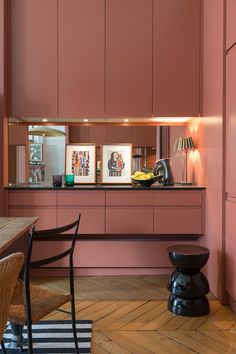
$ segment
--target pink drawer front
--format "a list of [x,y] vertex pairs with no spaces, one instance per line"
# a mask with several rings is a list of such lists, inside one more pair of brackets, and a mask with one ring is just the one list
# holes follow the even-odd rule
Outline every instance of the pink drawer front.
[[8,202],[9,206],[38,206],[43,205],[47,206],[48,205],[52,206],[56,205],[56,191],[43,191],[37,190],[39,191],[9,191],[8,196]]
[[156,191],[154,194],[154,205],[202,205],[202,191],[200,190],[196,190],[186,191],[188,190],[178,191],[179,190],[171,191],[165,190],[163,191]]
[[39,208],[33,207],[35,208],[23,207],[19,208],[15,207],[17,208],[9,208],[8,214],[11,218],[11,216],[22,217],[36,216],[40,217],[36,224],[36,228],[37,230],[42,229],[46,229],[55,228],[56,226],[56,208],[49,208],[43,207]]
[[105,208],[98,206],[93,206],[83,207],[80,206],[76,207],[57,207],[57,226],[62,226],[74,221],[78,216],[79,213],[81,213],[81,219],[79,229],[79,234],[105,234]]
[[103,191],[93,191],[95,190],[87,191],[76,190],[74,191],[58,191],[57,194],[57,203],[59,206],[86,205],[104,205],[105,203],[105,192]]
[[107,191],[106,194],[106,205],[115,205],[113,206],[124,205],[126,206],[131,205],[136,205],[140,206],[147,205],[153,205],[153,192],[151,191],[145,191],[147,190],[140,191],[134,190],[136,191],[120,191],[116,190],[118,191]]
[[111,206],[106,208],[106,234],[153,234],[153,207],[145,206],[140,207],[136,206],[124,207],[120,206],[120,207]]
[[203,234],[203,224],[202,211],[201,207],[173,207],[154,207],[154,233],[157,234]]

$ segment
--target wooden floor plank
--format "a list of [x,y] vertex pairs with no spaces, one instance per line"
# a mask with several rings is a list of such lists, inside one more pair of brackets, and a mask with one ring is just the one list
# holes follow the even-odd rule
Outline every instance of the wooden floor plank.
[[[235,350],[232,352],[236,353],[236,331],[216,331],[211,330],[207,331],[202,331],[200,332],[206,335],[206,336],[212,338],[214,341],[215,339],[215,345],[217,346],[219,342],[224,344],[229,348]],[[224,352],[227,353],[227,352],[228,351]],[[229,350],[228,348],[227,350]]]
[[187,332],[182,333],[179,331],[162,331],[161,333],[169,338],[173,339],[173,340],[182,345],[196,352],[196,353],[207,354],[217,354],[219,353],[215,350],[207,346],[207,341],[203,344],[190,336],[187,330]]
[[[196,353],[195,350],[188,348],[184,345],[178,343],[172,339],[163,335],[164,334],[158,331],[147,331],[143,332],[139,331],[139,333],[145,333],[145,336],[149,337],[152,341],[156,343],[157,345],[158,351],[160,347],[167,353],[184,354],[191,354]],[[160,345],[161,342],[161,347]]]
[[[222,354],[223,353],[235,353],[235,350],[230,348],[229,342],[227,342],[227,344],[215,339],[211,338],[211,335],[209,335],[209,331],[202,332],[196,331],[180,331],[180,333],[182,333],[189,338],[191,338],[200,343]],[[235,340],[236,340],[235,336],[234,339]],[[221,334],[218,335],[221,336]]]
[[155,306],[156,306],[155,302],[148,301],[142,305],[134,309],[118,319],[118,320],[114,322],[109,324],[109,330],[116,330],[120,329],[125,326],[129,323],[133,321],[137,318],[144,314],[148,311],[152,311]]
[[131,301],[127,304],[126,304],[121,308],[113,312],[105,318],[101,319],[96,322],[96,328],[99,329],[105,329],[110,327],[108,326],[112,323],[113,323],[123,316],[135,309],[141,306],[146,302],[144,301]]
[[122,327],[122,330],[138,330],[142,328],[147,324],[151,322],[154,318],[156,318],[162,313],[166,311],[166,303],[164,302],[159,301],[155,301],[156,305],[153,309],[147,312],[141,316],[135,319],[131,322]]
[[[120,343],[120,344],[123,348],[127,348],[128,351],[133,354],[155,354],[155,352],[153,351],[151,351],[140,342],[137,342],[135,338],[127,338],[124,333],[126,332],[122,331],[108,331],[104,332],[103,330],[103,334],[105,334],[107,338],[108,338],[115,342]],[[122,352],[121,352],[122,354],[124,353]]]
[[215,313],[217,311],[221,308],[222,308],[222,305],[216,300],[211,300],[210,303],[210,312],[209,314],[205,316],[195,317],[188,317],[186,322],[183,323],[180,328],[182,330],[194,330],[200,327],[201,326],[212,317]]
[[229,330],[233,327],[236,322],[236,314],[233,314],[231,310],[226,306],[222,306],[219,310],[215,312],[213,316],[211,317],[206,321],[198,328],[201,330],[220,330],[224,331]]
[[[122,346],[122,341],[119,340],[119,332],[117,332],[117,336],[114,338],[106,336],[105,333],[103,333],[96,331],[96,332],[93,337],[93,341],[100,347],[105,350],[110,354],[133,354],[127,349],[127,345],[125,343],[125,346]],[[93,353],[96,354],[96,352]]]

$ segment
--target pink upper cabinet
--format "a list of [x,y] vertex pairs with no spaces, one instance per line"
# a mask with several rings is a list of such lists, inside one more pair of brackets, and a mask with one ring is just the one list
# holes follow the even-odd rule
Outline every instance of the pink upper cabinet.
[[154,28],[153,37],[153,108],[155,116],[198,116],[199,112],[199,62],[200,40],[200,0],[154,0],[153,27]]
[[236,13],[236,1],[234,0],[226,0],[226,32],[226,49],[228,49],[235,41],[236,43],[236,23],[235,19]]
[[11,116],[57,116],[57,0],[33,0],[11,0],[11,52]]
[[236,86],[236,69],[235,65],[236,61],[236,46],[231,50],[226,57],[226,190],[228,193],[236,195],[236,185],[235,181],[236,175],[236,153],[235,155],[236,147],[236,102],[235,98]]
[[58,24],[59,30],[58,37],[59,49],[58,47],[59,83],[59,116],[64,117],[95,116],[102,116],[105,112],[105,69],[104,65],[105,61],[105,0],[59,0],[59,11]]
[[108,116],[152,116],[152,0],[107,0],[106,3],[106,108]]

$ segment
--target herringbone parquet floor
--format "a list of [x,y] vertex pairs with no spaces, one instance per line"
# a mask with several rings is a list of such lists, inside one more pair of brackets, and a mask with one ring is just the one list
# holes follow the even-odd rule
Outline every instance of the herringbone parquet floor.
[[[107,277],[81,277],[76,279],[76,291],[77,295],[76,310],[78,319],[90,319],[94,321],[92,339],[92,354],[168,354],[199,353],[203,354],[226,353],[236,353],[236,317],[227,306],[223,306],[210,295],[210,304],[211,310],[209,315],[195,318],[189,318],[174,315],[167,310],[166,303],[168,292],[166,288],[167,276],[137,276],[115,277],[105,276]],[[37,278],[36,282],[54,289],[67,290],[67,280],[63,278]],[[67,319],[70,317],[65,313],[55,311],[46,318],[51,319]],[[61,308],[69,309],[69,304]]]

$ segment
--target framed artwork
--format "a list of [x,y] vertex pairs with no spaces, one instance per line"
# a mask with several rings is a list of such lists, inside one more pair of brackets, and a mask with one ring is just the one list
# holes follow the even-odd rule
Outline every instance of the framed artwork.
[[131,184],[131,175],[132,170],[131,166],[132,160],[132,144],[105,144],[101,146],[102,168],[101,167],[102,173],[102,183]]
[[92,184],[96,183],[96,144],[67,144],[66,147],[66,169],[65,174],[74,174],[74,184]]
[[29,148],[30,156],[30,162],[42,162],[43,160],[43,144],[39,143],[31,143]]

